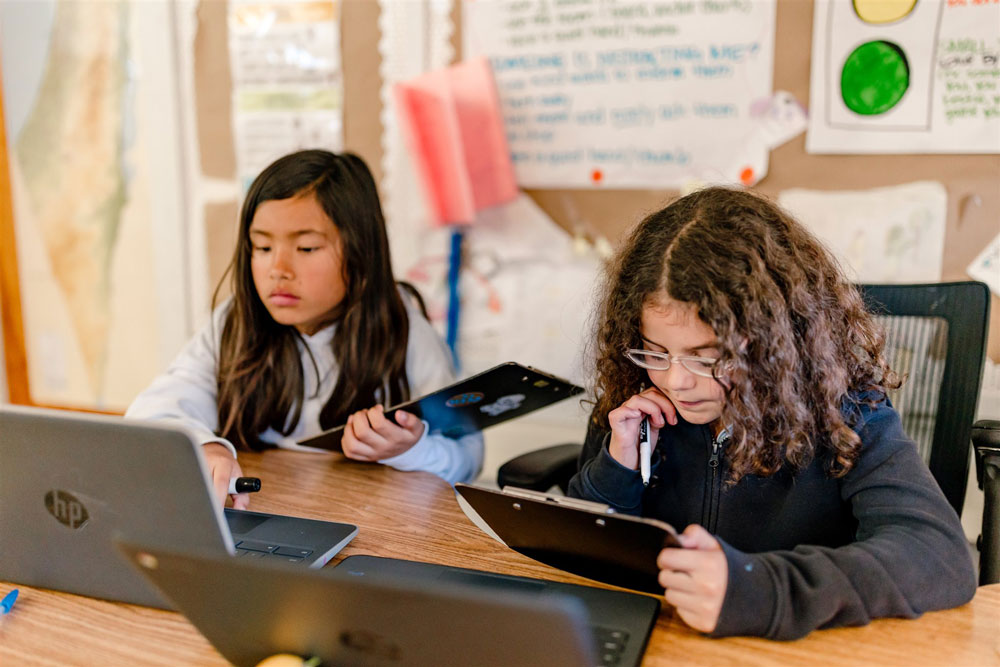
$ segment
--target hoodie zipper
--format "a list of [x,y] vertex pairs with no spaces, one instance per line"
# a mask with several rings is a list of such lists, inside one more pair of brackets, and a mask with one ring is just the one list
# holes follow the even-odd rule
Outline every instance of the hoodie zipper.
[[718,518],[719,495],[721,486],[720,471],[720,455],[723,443],[729,438],[728,430],[724,429],[712,440],[712,450],[708,464],[711,472],[708,478],[708,499],[703,514],[702,524],[710,533],[715,531]]

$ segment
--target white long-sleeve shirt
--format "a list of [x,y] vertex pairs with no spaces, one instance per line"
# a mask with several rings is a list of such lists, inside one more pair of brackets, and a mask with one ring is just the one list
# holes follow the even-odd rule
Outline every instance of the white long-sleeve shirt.
[[[136,397],[126,412],[126,418],[166,421],[180,424],[189,429],[201,443],[218,442],[227,446],[236,457],[235,446],[217,434],[216,373],[218,353],[225,315],[229,307],[227,302],[215,310],[212,321],[189,341],[165,372]],[[259,436],[262,440],[282,448],[318,452],[323,450],[301,446],[296,441],[321,433],[319,414],[332,394],[338,375],[338,367],[331,345],[336,325],[331,325],[299,341],[300,357],[304,374],[304,396],[300,418],[293,432],[286,437],[270,428]],[[434,473],[451,483],[470,480],[478,475],[483,461],[483,439],[479,432],[455,439],[431,433],[425,421],[423,436],[408,451],[379,462],[404,471],[420,470]],[[409,320],[409,337],[407,343],[406,370],[411,396],[418,397],[454,382],[450,353],[430,324],[420,313],[407,304]],[[318,376],[307,351],[307,345],[318,370]]]

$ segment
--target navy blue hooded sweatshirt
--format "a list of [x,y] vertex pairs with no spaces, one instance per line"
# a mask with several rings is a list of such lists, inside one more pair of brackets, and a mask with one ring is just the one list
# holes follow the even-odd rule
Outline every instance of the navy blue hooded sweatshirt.
[[709,426],[683,422],[661,429],[654,454],[650,484],[644,488],[639,473],[620,465],[607,451],[610,431],[591,426],[580,460],[581,468],[570,482],[569,495],[608,504],[619,512],[656,518],[672,524],[679,532],[692,523],[700,524],[719,539],[729,564],[728,585],[714,636],[744,635],[783,639],[798,638],[817,628],[864,624],[881,616],[916,617],[926,611],[954,607],[969,601],[977,588],[970,552],[957,516],[919,456],[914,442],[903,432],[898,414],[886,400],[874,406],[845,400],[844,416],[863,442],[858,459],[849,473],[839,479],[827,475],[821,454],[797,474],[786,468],[766,478],[747,474],[734,485],[726,484],[729,470],[725,434],[715,439]]

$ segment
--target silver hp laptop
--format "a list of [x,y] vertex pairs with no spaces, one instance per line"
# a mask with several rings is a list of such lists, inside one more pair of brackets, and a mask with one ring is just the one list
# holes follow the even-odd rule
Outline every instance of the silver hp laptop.
[[124,544],[120,546],[143,573],[163,591],[226,659],[238,666],[253,666],[266,657],[283,652],[321,660],[320,664],[341,666],[514,665],[521,667],[577,667],[581,665],[638,665],[660,606],[657,599],[637,594],[370,556],[350,556],[334,568],[312,573],[262,561],[229,561],[188,551],[171,551]]
[[236,562],[233,554],[252,560],[277,560],[320,568],[358,533],[354,525],[220,508],[213,497],[209,475],[201,456],[201,448],[185,431],[164,425],[62,411],[0,405],[0,534],[2,538],[0,580],[155,607],[172,608],[164,597],[127,563],[114,546],[115,539],[127,539],[162,547],[196,548],[225,557],[223,562]]

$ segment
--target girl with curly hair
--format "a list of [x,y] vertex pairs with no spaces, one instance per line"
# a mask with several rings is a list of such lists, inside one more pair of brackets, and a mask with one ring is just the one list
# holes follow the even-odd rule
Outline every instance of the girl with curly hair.
[[[715,635],[753,635],[790,640],[822,627],[863,624],[879,616],[915,617],[925,611],[956,606],[972,598],[976,586],[971,556],[958,519],[904,431],[886,393],[901,384],[883,356],[884,338],[856,290],[845,279],[829,252],[801,225],[769,201],[744,191],[713,187],[686,196],[644,219],[626,240],[609,269],[595,340],[597,400],[577,474],[570,482],[570,495],[609,504],[616,511],[658,518],[683,529],[680,548],[663,548],[657,560],[666,599],[692,628]],[[648,484],[643,483],[637,439],[645,419],[653,446]]]

